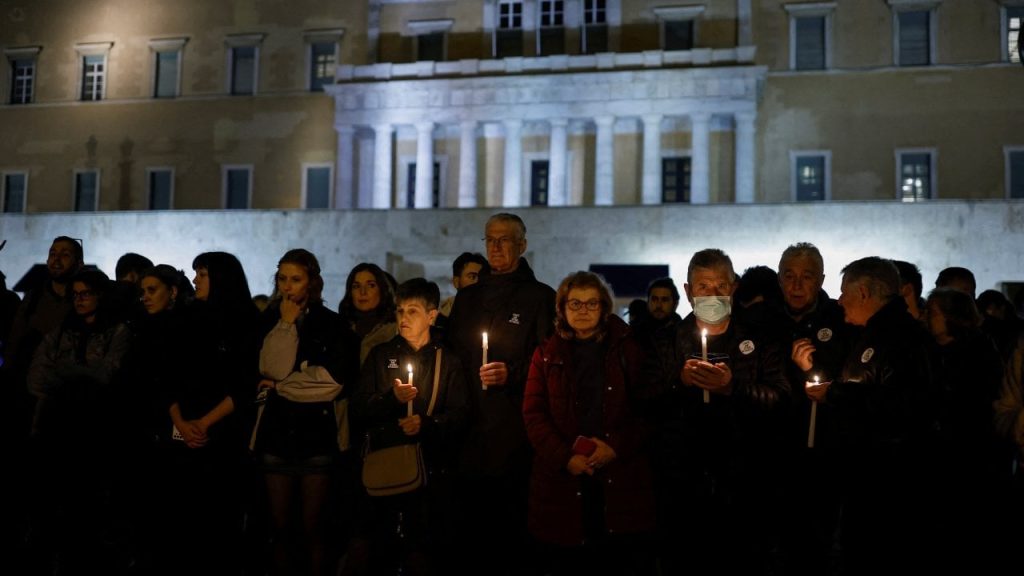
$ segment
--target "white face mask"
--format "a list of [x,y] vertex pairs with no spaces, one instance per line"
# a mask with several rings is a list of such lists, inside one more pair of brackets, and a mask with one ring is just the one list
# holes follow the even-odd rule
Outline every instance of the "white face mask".
[[725,321],[731,315],[731,297],[727,296],[700,296],[698,297],[693,297],[693,310],[696,317],[704,323],[712,325],[718,325]]

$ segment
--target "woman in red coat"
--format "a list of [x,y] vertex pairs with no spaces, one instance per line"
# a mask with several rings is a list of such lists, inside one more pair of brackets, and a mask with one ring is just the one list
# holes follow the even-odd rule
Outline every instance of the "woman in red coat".
[[646,451],[647,428],[635,408],[643,389],[641,352],[624,322],[612,313],[612,297],[608,287],[597,274],[579,271],[563,279],[556,296],[556,331],[533,354],[524,400],[524,418],[529,439],[535,451],[530,483],[529,532],[547,546],[549,567],[553,574],[597,573],[636,574],[653,572],[646,537],[654,527],[652,476]]

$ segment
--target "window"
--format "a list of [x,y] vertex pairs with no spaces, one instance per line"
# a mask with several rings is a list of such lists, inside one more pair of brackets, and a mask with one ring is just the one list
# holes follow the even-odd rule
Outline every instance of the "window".
[[1003,36],[1004,40],[1002,44],[1003,54],[1003,61],[1021,64],[1022,59],[1022,54],[1024,46],[1020,43],[1021,30],[1024,23],[1024,6],[1003,7]]
[[253,95],[257,93],[259,81],[259,47],[263,38],[263,34],[253,34],[251,35],[239,35],[229,36],[226,41],[228,48],[228,92],[233,95]]
[[1007,197],[1013,199],[1024,199],[1024,147],[1013,147],[1005,149],[1006,179],[1006,185]]
[[303,193],[305,209],[329,209],[331,201],[332,165],[306,165],[304,169]]
[[565,54],[564,0],[540,0],[540,28],[537,38],[537,51],[539,55]]
[[691,159],[687,157],[670,157],[662,159],[662,203],[686,203],[690,201],[691,171]]
[[226,209],[248,209],[251,204],[252,182],[252,166],[224,166],[223,171],[223,204]]
[[[416,176],[416,162],[408,163],[406,195],[406,208],[415,208]],[[440,207],[440,192],[441,164],[438,162],[434,162],[431,207],[436,208]]]
[[692,50],[696,44],[695,40],[696,30],[695,20],[703,13],[705,7],[701,5],[688,6],[653,8],[655,14],[661,22],[661,45],[664,50]]
[[445,60],[446,32],[434,32],[432,33],[418,35],[416,38],[416,47],[417,51],[416,56],[416,61],[441,61]]
[[148,197],[148,210],[168,210],[172,208],[173,204],[173,191],[174,173],[173,169],[167,168],[148,168],[147,173]]
[[523,2],[519,0],[500,0],[498,7],[498,25],[496,30],[494,51],[497,58],[503,58],[523,55],[523,35],[522,31],[523,19]]
[[81,100],[86,101],[95,101],[102,100],[104,95],[106,56],[102,55],[83,56],[83,77],[81,95]]
[[311,62],[309,90],[313,92],[322,92],[325,86],[333,83],[335,74],[337,44],[333,42],[317,42],[310,44],[310,64]]
[[608,52],[608,28],[607,5],[606,0],[584,0],[584,24],[581,37],[581,52],[585,54]]
[[936,8],[938,1],[889,0],[890,5],[894,6],[893,18],[894,28],[893,50],[894,54],[894,63],[898,66],[926,66],[935,62]]
[[831,200],[830,181],[831,153],[827,151],[801,151],[799,152],[791,152],[791,196],[793,200],[800,202]]
[[530,163],[530,180],[531,206],[547,206],[549,202],[548,188],[549,180],[549,167],[550,165],[548,160],[535,160]]
[[149,45],[154,54],[154,75],[153,98],[173,98],[180,95],[180,66],[182,50],[187,38],[152,40]]
[[11,172],[2,174],[2,180],[0,180],[0,200],[2,200],[2,211],[5,213],[21,213],[25,211],[27,191],[27,184],[28,174],[24,172]]
[[935,153],[931,150],[913,150],[897,150],[898,182],[897,197],[905,202],[913,202],[935,198],[935,184],[934,171]]
[[10,67],[10,80],[8,102],[12,104],[30,104],[33,100],[36,75],[36,63],[41,47],[37,46],[4,49],[4,52]]
[[96,211],[98,208],[99,184],[99,172],[95,170],[88,171],[75,171],[74,176],[74,211]]
[[831,29],[832,13],[836,6],[835,2],[786,4],[784,8],[788,12],[790,20],[790,68],[794,70],[823,70],[831,67]]

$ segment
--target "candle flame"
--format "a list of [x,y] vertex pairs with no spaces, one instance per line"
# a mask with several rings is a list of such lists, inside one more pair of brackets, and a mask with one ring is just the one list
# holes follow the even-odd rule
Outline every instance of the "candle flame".
[[702,337],[706,337],[708,333],[707,329],[705,328],[703,328],[701,333]]
[[407,364],[407,371],[411,373],[412,371],[411,363],[409,364]]
[[815,385],[820,385],[820,379],[818,376],[814,376],[814,381]]

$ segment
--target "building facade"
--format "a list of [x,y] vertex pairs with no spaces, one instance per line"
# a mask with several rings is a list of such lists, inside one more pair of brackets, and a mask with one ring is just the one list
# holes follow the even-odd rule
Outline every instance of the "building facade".
[[302,0],[280,1],[0,0],[0,133],[0,199],[4,212],[54,212],[80,210],[437,208],[807,202],[857,200],[1008,199],[1024,197],[1024,77],[1018,41],[1024,9],[1019,0],[847,0],[827,2],[764,0]]

